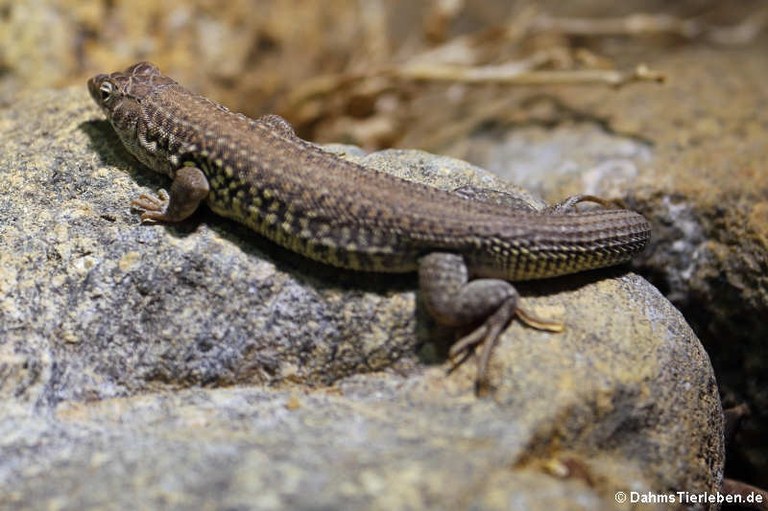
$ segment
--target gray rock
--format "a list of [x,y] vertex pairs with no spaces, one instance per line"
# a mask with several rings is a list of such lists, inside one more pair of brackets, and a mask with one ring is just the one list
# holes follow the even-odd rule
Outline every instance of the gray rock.
[[[167,185],[127,156],[82,89],[38,93],[16,101],[2,113],[0,157],[0,369],[0,494],[9,508],[106,509],[145,508],[190,509],[401,509],[615,509],[615,491],[716,491],[721,485],[723,457],[721,408],[708,357],[678,312],[642,278],[616,270],[520,286],[527,311],[566,323],[564,334],[541,333],[514,323],[499,342],[492,363],[493,399],[477,399],[473,393],[474,368],[471,360],[449,374],[440,354],[446,347],[434,341],[419,352],[419,342],[441,337],[418,310],[412,275],[394,279],[334,270],[305,261],[206,211],[182,226],[142,226],[127,205],[139,192]],[[510,189],[463,163],[416,151],[370,156],[380,168],[398,167],[407,175],[434,176],[449,189],[480,185],[507,193]],[[523,201],[534,208],[541,203],[531,196]]]

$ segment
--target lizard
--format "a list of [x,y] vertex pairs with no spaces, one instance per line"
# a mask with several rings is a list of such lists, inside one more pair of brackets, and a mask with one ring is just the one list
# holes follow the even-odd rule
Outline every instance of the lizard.
[[[342,158],[298,137],[288,122],[274,114],[253,119],[188,90],[150,63],[141,61],[123,71],[96,75],[88,80],[89,93],[107,117],[124,146],[140,163],[172,179],[169,193],[160,189],[157,195],[143,193],[130,204],[141,212],[141,222],[174,223],[188,218],[203,202],[216,214],[233,219],[278,244],[315,261],[349,270],[400,273],[415,272],[426,308],[437,323],[469,332],[450,347],[449,358],[468,357],[477,349],[476,393],[483,394],[490,388],[489,361],[498,338],[515,317],[534,328],[558,332],[565,328],[561,322],[540,319],[521,308],[519,294],[511,282],[553,277],[625,263],[645,248],[650,239],[651,225],[642,215],[590,195],[575,195],[542,210],[520,206],[512,207],[412,182]],[[585,209],[574,207],[581,202],[596,202],[605,207]]]

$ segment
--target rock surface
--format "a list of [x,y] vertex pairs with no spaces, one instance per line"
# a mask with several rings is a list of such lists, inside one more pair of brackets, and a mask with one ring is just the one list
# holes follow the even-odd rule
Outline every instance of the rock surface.
[[710,353],[726,405],[748,404],[753,412],[735,443],[734,458],[743,468],[732,477],[742,477],[759,486],[768,486],[768,451],[765,440],[768,423],[768,246],[768,91],[764,85],[768,76],[768,33],[747,46],[728,49],[696,46],[661,52],[652,58],[653,66],[667,74],[668,82],[661,87],[632,87],[610,94],[592,89],[542,90],[528,112],[515,111],[516,122],[509,127],[472,134],[470,148],[446,152],[489,169],[553,201],[576,192],[621,198],[646,215],[654,226],[652,244],[637,267],[682,311]]
[[[0,494],[13,509],[184,508],[270,509],[275,508],[616,509],[615,491],[716,491],[721,483],[723,462],[722,417],[717,388],[708,357],[680,314],[644,279],[615,270],[520,286],[526,308],[539,316],[564,320],[564,334],[537,332],[514,322],[499,343],[492,362],[493,400],[474,397],[472,360],[448,375],[435,330],[418,310],[412,277],[384,278],[327,269],[292,255],[205,211],[180,227],[142,226],[126,205],[137,194],[166,184],[127,156],[83,89],[38,92],[12,101],[0,120],[0,245]],[[368,157],[382,168],[398,167],[407,175],[432,178],[450,188],[468,185],[496,188],[493,178],[460,162],[416,152],[391,152]]]

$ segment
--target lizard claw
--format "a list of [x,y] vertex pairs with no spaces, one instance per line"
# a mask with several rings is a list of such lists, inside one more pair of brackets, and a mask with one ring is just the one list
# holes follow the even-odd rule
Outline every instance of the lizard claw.
[[131,206],[148,211],[157,211],[167,207],[169,200],[168,192],[161,188],[158,192],[157,196],[149,194],[142,194],[131,202]]
[[163,189],[159,189],[157,195],[146,194],[142,194],[131,202],[130,205],[138,209],[143,210],[141,217],[142,222],[149,220],[154,221],[160,220],[164,218],[170,199],[168,192]]

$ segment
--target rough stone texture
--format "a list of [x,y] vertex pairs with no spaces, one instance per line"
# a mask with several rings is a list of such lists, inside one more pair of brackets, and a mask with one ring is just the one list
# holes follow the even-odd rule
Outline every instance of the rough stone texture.
[[518,111],[515,124],[477,133],[457,150],[440,150],[481,165],[552,200],[579,192],[621,198],[650,218],[654,229],[651,247],[636,266],[683,312],[711,355],[726,406],[747,402],[753,413],[734,442],[733,461],[742,468],[730,476],[746,478],[755,485],[768,486],[768,449],[764,440],[768,429],[768,256],[768,90],[765,85],[768,74],[768,34],[746,47],[724,49],[698,46],[664,50],[648,61],[668,75],[668,83],[659,87],[631,87],[610,95],[596,89],[539,90],[527,113]]
[[[0,120],[0,245],[0,493],[10,508],[85,508],[254,509],[289,508],[616,509],[615,491],[717,491],[723,474],[722,412],[709,359],[679,313],[644,279],[616,270],[521,286],[526,309],[539,316],[562,319],[568,327],[562,335],[540,332],[513,323],[495,351],[490,375],[498,387],[491,400],[474,397],[472,361],[448,375],[446,363],[428,367],[414,363],[418,337],[441,338],[417,311],[411,276],[395,279],[332,270],[308,263],[205,211],[182,227],[141,226],[126,205],[135,194],[167,184],[129,159],[83,89],[41,92],[10,101]],[[419,153],[396,152],[369,157],[389,169],[401,159],[404,175],[435,177],[449,188],[480,184],[495,187],[490,175],[472,177],[463,163]],[[434,342],[421,356],[438,357],[445,346]],[[400,373],[355,374],[389,366]],[[444,175],[449,165],[459,167],[446,182]]]

